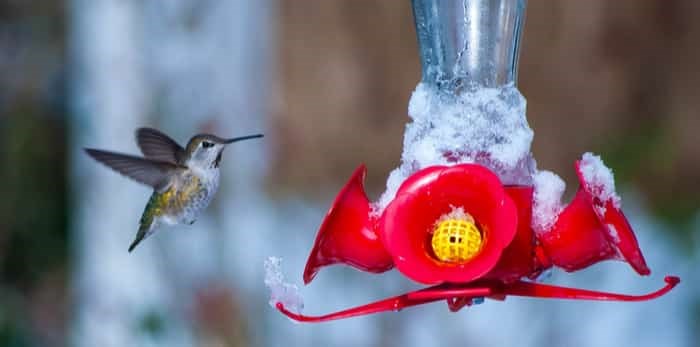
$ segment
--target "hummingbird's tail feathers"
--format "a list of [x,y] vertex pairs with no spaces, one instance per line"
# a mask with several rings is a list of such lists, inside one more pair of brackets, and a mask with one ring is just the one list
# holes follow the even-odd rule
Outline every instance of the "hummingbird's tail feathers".
[[181,168],[174,164],[125,154],[95,149],[87,148],[85,150],[87,154],[97,161],[126,176],[136,181],[149,186],[159,191],[166,189],[170,182],[170,178],[174,171]]
[[146,158],[158,161],[162,161],[177,164],[185,157],[185,149],[181,147],[178,143],[167,135],[155,129],[149,128],[138,128],[135,135],[138,146]]
[[152,233],[151,230],[151,225],[143,225],[143,223],[140,227],[134,240],[130,245],[127,252],[131,253],[136,246],[140,243],[148,236]]
[[128,249],[128,252],[131,253],[136,246],[143,240],[143,237],[137,237],[131,244]]

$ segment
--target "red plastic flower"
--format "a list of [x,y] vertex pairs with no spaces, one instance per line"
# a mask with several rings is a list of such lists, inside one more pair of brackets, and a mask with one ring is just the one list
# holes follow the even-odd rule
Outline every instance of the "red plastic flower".
[[308,284],[322,266],[341,263],[369,272],[380,273],[395,267],[413,281],[435,286],[323,316],[311,317],[288,312],[279,302],[277,308],[294,320],[317,322],[403,308],[445,299],[450,309],[456,311],[479,297],[502,299],[509,295],[552,298],[635,301],[652,299],[666,293],[680,281],[677,277],[666,277],[667,285],[656,292],[638,296],[633,296],[546,285],[527,281],[522,278],[534,278],[544,270],[554,265],[569,271],[575,271],[606,259],[626,260],[639,274],[646,276],[649,272],[632,230],[609,187],[587,172],[580,161],[575,164],[581,186],[576,197],[560,214],[551,228],[535,233],[531,226],[533,198],[533,186],[503,186],[496,175],[486,168],[476,164],[428,167],[413,174],[398,189],[395,197],[378,217],[373,211],[363,188],[366,167],[359,166],[335,200],[319,230],[304,272],[304,281]]
[[[506,193],[498,178],[492,172],[481,166],[473,164],[461,164],[453,166],[435,166],[419,171],[402,184],[398,190],[395,199],[388,204],[378,224],[380,237],[386,249],[391,255],[398,270],[415,281],[427,284],[436,284],[445,282],[460,283],[468,282],[481,277],[493,269],[499,260],[503,251],[512,241],[516,233],[518,216],[515,204]],[[440,219],[450,215],[455,209],[472,217],[478,228],[482,241],[477,254],[467,261],[442,261],[435,255],[431,242],[434,230]]]

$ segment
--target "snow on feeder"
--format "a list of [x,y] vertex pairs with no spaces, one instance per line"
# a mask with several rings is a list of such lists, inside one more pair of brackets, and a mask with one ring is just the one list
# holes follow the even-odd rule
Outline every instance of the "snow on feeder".
[[571,273],[604,260],[626,261],[640,276],[650,273],[631,227],[621,209],[621,200],[615,191],[612,173],[597,156],[586,152],[575,166],[579,182],[578,193],[566,207],[561,206],[560,197],[564,190],[563,180],[551,172],[537,170],[530,149],[533,133],[525,119],[525,100],[516,88],[518,49],[525,8],[525,0],[412,0],[421,57],[423,77],[409,103],[409,114],[413,120],[406,128],[401,166],[390,174],[386,191],[376,203],[371,203],[364,192],[365,166],[360,166],[337,196],[320,227],[303,274],[304,283],[310,283],[322,267],[334,264],[345,264],[366,272],[381,273],[395,268],[412,281],[432,286],[361,306],[321,316],[306,316],[290,310],[283,300],[270,300],[276,308],[292,319],[305,322],[319,322],[404,308],[445,299],[450,310],[456,311],[487,298],[502,300],[509,295],[545,298],[627,301],[649,300],[667,293],[680,281],[677,277],[665,277],[666,285],[655,292],[636,296],[546,285],[535,281],[542,272],[555,266]]

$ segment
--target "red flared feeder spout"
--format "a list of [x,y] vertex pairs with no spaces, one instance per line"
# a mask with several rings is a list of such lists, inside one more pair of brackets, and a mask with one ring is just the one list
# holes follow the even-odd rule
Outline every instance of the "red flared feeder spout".
[[380,273],[388,270],[393,267],[392,257],[387,253],[375,230],[376,221],[371,215],[371,206],[365,193],[363,184],[366,173],[365,165],[361,165],[355,171],[345,186],[338,195],[329,210],[320,228],[312,250],[307,261],[303,276],[305,284],[310,283],[321,267],[338,263],[343,263],[367,272]]
[[581,162],[577,161],[576,168],[580,184],[579,189],[574,199],[558,217],[557,221],[551,229],[539,235],[539,239],[552,263],[570,272],[587,267],[602,260],[611,259],[627,261],[639,275],[649,275],[650,271],[639,248],[636,238],[625,216],[611,198],[603,201],[595,194],[593,182],[587,182],[582,172]]

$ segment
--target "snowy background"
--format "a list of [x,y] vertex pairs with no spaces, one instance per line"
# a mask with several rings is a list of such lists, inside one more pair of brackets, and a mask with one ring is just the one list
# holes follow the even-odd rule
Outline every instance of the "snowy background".
[[[555,270],[549,283],[637,294],[660,286],[666,273],[680,276],[683,281],[671,294],[652,302],[615,304],[510,298],[505,302],[490,302],[453,314],[441,303],[391,313],[317,325],[296,325],[269,307],[263,265],[267,256],[282,256],[281,269],[287,280],[301,285],[301,274],[319,224],[335,194],[359,162],[367,163],[369,196],[376,201],[385,190],[388,174],[400,164],[409,100],[421,76],[409,1],[310,0],[301,5],[288,1],[110,0],[0,1],[0,179],[4,198],[0,202],[0,346],[428,346],[700,346],[700,146],[696,145],[700,122],[700,72],[695,64],[700,57],[700,3],[656,0],[529,2],[520,65],[519,89],[527,100],[527,120],[534,131],[533,150],[539,169],[555,172],[567,182],[566,201],[577,186],[572,163],[587,151],[597,152],[616,173],[617,188],[653,275],[641,279],[625,264],[610,261],[571,275]],[[129,255],[126,250],[150,191],[89,161],[79,148],[89,146],[136,153],[133,131],[138,126],[155,126],[184,143],[194,132],[211,131],[226,137],[264,131],[265,141],[239,143],[224,153],[221,190],[210,207],[194,226],[163,229]],[[300,289],[307,314],[324,313],[419,288],[395,272],[372,276],[339,266],[323,269],[311,285]]]

